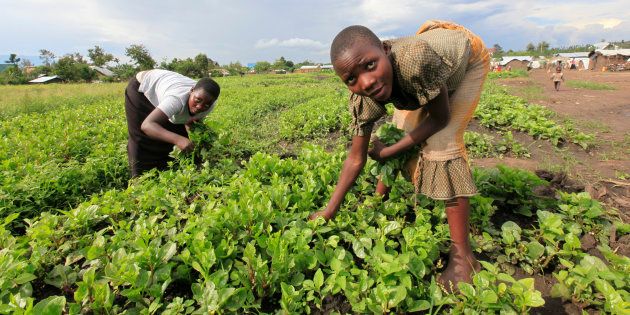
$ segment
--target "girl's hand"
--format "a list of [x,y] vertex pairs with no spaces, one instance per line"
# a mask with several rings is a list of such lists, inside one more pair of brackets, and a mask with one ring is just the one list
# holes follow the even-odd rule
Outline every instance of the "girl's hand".
[[383,162],[387,158],[382,155],[383,151],[386,147],[386,145],[380,141],[379,137],[374,137],[372,141],[372,148],[369,149],[368,154],[372,159],[379,162]]

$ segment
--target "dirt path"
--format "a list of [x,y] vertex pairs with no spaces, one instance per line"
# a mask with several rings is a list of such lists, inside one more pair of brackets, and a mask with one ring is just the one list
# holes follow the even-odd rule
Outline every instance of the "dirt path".
[[[547,141],[532,139],[529,135],[516,133],[515,138],[529,148],[532,158],[494,158],[474,159],[473,164],[481,166],[491,166],[502,164],[532,170],[542,169],[567,173],[569,177],[578,181],[595,197],[621,210],[624,222],[630,222],[630,72],[615,73],[611,72],[565,71],[565,80],[596,82],[613,86],[616,90],[594,90],[573,88],[563,81],[559,92],[555,90],[547,72],[543,70],[532,70],[527,78],[501,79],[498,83],[507,87],[511,93],[523,97],[531,103],[539,104],[549,108],[558,114],[557,120],[573,123],[580,131],[595,134],[596,138],[595,146],[586,151],[576,145],[568,144],[556,148]],[[473,122],[471,129],[492,134],[492,131],[479,126]]]

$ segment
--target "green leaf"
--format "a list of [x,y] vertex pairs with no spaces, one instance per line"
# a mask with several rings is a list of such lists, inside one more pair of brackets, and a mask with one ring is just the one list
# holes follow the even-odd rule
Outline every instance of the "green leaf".
[[160,257],[161,261],[165,263],[169,261],[175,254],[177,250],[176,245],[175,243],[169,242],[163,247],[162,247],[160,251],[161,253]]
[[463,282],[459,282],[458,285],[458,287],[461,293],[465,295],[467,297],[471,299],[475,297],[476,293],[475,289],[474,288],[471,284]]
[[488,304],[497,303],[498,299],[498,297],[494,291],[490,290],[486,290],[482,291],[479,297],[479,301],[480,300],[484,303]]
[[43,300],[42,300],[35,305],[32,310],[33,314],[42,315],[56,315],[61,314],[65,307],[66,302],[66,298],[62,296],[51,296]]
[[528,242],[526,246],[528,250],[527,255],[533,260],[540,258],[545,252],[545,247],[537,241]]
[[31,281],[37,278],[35,275],[28,273],[22,273],[14,279],[13,280],[14,283],[18,285],[20,285]]
[[560,297],[566,300],[570,299],[571,295],[569,290],[567,286],[562,283],[558,283],[554,284],[550,292],[550,295],[555,298]]
[[323,284],[324,280],[324,276],[322,270],[318,268],[314,276],[313,283],[314,287],[316,290],[320,290],[320,289]]

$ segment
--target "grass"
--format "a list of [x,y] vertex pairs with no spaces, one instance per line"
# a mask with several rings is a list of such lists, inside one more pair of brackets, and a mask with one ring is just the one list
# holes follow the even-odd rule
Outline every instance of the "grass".
[[623,140],[613,141],[607,141],[610,145],[610,150],[599,153],[601,160],[607,161],[612,160],[622,160],[626,159],[630,154],[630,133],[626,133]]
[[119,97],[124,101],[124,89],[127,83],[110,83],[88,84],[84,83],[66,84],[32,85],[21,85],[17,86],[5,85],[0,85],[0,118],[7,118],[16,116],[21,114],[38,113],[42,113],[62,107],[71,106],[79,106],[91,103],[105,97]]
[[544,95],[544,90],[541,86],[534,84],[529,84],[527,85],[521,89],[521,92],[524,98],[531,102],[532,101],[537,100],[541,100],[546,98]]
[[528,74],[526,70],[525,70],[518,69],[509,71],[493,72],[489,72],[488,74],[488,78],[490,79],[505,78],[528,77]]
[[567,86],[575,88],[593,90],[615,90],[617,89],[613,86],[608,84],[586,81],[569,80],[566,82]]

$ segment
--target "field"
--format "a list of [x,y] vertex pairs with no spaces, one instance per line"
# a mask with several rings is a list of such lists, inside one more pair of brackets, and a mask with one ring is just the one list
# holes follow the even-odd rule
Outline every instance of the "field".
[[[169,171],[150,173],[129,183],[126,165],[126,129],[123,99],[124,84],[58,85],[31,87],[0,87],[0,303],[0,313],[48,314],[75,313],[118,314],[263,313],[267,314],[396,313],[462,314],[492,313],[519,314],[607,313],[624,314],[630,312],[628,174],[629,128],[624,118],[629,80],[621,73],[594,80],[599,84],[564,85],[562,91],[552,95],[545,73],[522,73],[513,77],[489,79],[466,140],[480,194],[472,198],[472,244],[483,266],[471,284],[461,284],[455,294],[442,291],[434,281],[447,260],[449,234],[443,204],[415,195],[412,185],[398,176],[388,201],[374,197],[375,176],[370,173],[371,161],[345,200],[337,217],[329,222],[307,220],[309,214],[324,207],[333,189],[349,143],[346,128],[350,121],[345,87],[332,74],[266,75],[218,78],[223,91],[217,108],[190,138],[198,144],[192,156],[180,156]],[[596,95],[581,105],[602,109],[566,111],[555,105],[577,97],[570,90]],[[613,106],[620,106],[621,114],[608,114]],[[586,78],[567,76],[569,80],[590,81]]]

